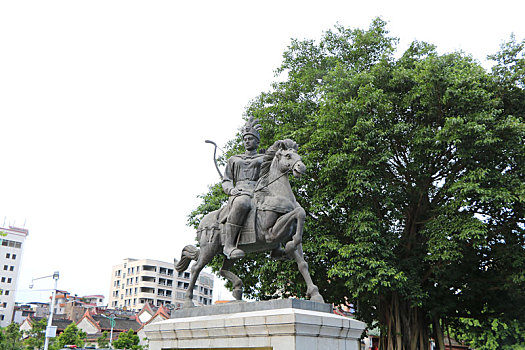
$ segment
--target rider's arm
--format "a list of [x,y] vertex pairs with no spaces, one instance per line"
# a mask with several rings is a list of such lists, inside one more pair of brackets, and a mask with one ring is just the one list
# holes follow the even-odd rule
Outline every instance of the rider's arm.
[[227,195],[231,195],[231,191],[232,191],[234,187],[233,180],[233,162],[231,157],[227,162],[224,175],[223,178],[222,184],[223,190]]

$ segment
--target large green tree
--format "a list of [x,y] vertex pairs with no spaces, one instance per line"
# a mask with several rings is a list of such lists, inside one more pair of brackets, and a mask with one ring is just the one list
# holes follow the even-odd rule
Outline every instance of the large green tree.
[[32,322],[30,330],[24,332],[24,344],[29,350],[38,349],[42,349],[44,345],[45,339],[45,332],[47,325],[47,318],[42,318],[41,320]]
[[15,323],[12,323],[5,327],[0,330],[0,350],[21,350],[24,348],[22,340],[22,334],[19,324]]
[[87,334],[77,327],[76,323],[71,323],[65,328],[64,332],[59,335],[55,340],[52,345],[52,349],[61,349],[66,347],[66,345],[73,345],[79,347],[83,347],[85,343],[86,337],[87,339]]
[[134,330],[130,329],[126,332],[121,332],[119,335],[117,340],[113,341],[113,348],[117,349],[138,350],[142,350],[143,346],[139,345],[140,341],[140,339],[138,335],[134,334]]
[[[294,182],[298,200],[308,214],[304,237],[304,250],[312,274],[327,302],[355,304],[358,318],[381,327],[381,344],[383,349],[428,349],[430,336],[443,348],[443,335],[460,317],[481,320],[496,317],[523,321],[525,298],[524,282],[525,242],[524,234],[525,200],[525,114],[522,46],[514,41],[493,57],[497,61],[493,72],[488,72],[470,56],[462,53],[438,54],[433,45],[415,41],[403,54],[395,55],[397,40],[389,36],[384,20],[376,19],[367,30],[338,27],[325,33],[320,40],[293,41],[283,55],[283,63],[277,70],[279,81],[251,102],[245,114],[259,118],[263,127],[262,146],[267,146],[277,139],[292,138],[300,145],[299,152],[308,168],[306,176]],[[264,254],[236,263],[235,272],[244,280],[246,293],[257,299],[270,298],[275,290],[302,298],[306,288],[293,262],[274,262]],[[196,224],[201,215],[224,203],[225,197],[217,184],[203,197],[203,204],[190,215],[190,223]],[[238,150],[238,144],[233,139],[229,146],[232,152]]]

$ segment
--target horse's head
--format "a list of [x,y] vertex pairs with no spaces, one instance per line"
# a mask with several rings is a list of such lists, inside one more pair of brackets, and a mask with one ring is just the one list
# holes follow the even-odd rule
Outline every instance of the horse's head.
[[278,146],[278,150],[275,154],[274,162],[276,162],[277,169],[282,173],[292,172],[295,177],[300,177],[305,173],[306,167],[302,161],[301,156],[297,152],[298,146],[293,140],[289,139],[280,140],[275,143],[274,146]]

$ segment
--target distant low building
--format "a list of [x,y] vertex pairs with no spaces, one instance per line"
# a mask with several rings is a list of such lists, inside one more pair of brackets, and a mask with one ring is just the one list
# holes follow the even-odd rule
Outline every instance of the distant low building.
[[[64,332],[65,328],[72,323],[72,322],[73,321],[62,318],[56,318],[54,317],[52,321],[52,326],[56,326],[57,330],[56,334],[57,336]],[[29,331],[33,328],[34,323],[42,320],[42,317],[35,317],[29,316],[21,323],[20,328],[21,331]]]
[[13,322],[19,324],[21,324],[27,317],[35,315],[35,311],[30,307],[32,306],[25,304],[21,304],[23,305],[15,305],[12,321]]
[[37,302],[28,302],[30,303],[26,303],[34,312],[34,317],[40,317],[38,318],[47,317],[49,314],[49,303]]
[[[91,344],[95,344],[104,331],[108,331],[108,341],[109,339],[109,335],[112,329],[110,316],[99,314],[93,314],[89,311],[86,311],[83,317],[77,323],[78,328],[85,332],[87,335],[87,343]],[[117,339],[119,334],[123,332],[127,332],[131,328],[135,333],[142,325],[137,316],[136,315],[131,317],[113,316],[114,321],[113,330],[113,340]]]
[[28,230],[26,229],[9,226],[9,228],[0,228],[0,327],[5,327],[11,323],[14,314],[16,291],[20,267],[25,240],[28,235]]
[[[147,339],[146,335],[144,331],[144,327],[149,324],[166,320],[170,318],[170,314],[168,310],[164,307],[159,307],[156,311],[147,321],[142,323],[141,327],[137,330],[136,334],[139,336],[140,342],[139,344],[142,345],[147,346]],[[153,310],[150,305],[148,307],[149,310]],[[147,313],[142,313],[143,317]],[[144,309],[140,311],[142,312]],[[139,315],[141,314],[140,312]]]

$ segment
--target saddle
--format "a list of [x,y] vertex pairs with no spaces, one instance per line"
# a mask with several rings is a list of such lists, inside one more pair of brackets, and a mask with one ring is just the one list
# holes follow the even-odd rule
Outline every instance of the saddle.
[[[225,233],[224,226],[225,226],[229,210],[227,206],[209,214],[214,214],[214,217],[212,221],[197,230],[197,240],[200,241],[202,234],[205,234],[206,240],[211,243],[216,235],[220,233],[220,241],[223,245],[225,241]],[[256,223],[256,208],[252,208],[248,214],[242,229],[239,234],[239,245],[252,244],[256,242],[256,231],[255,227]]]
[[[251,244],[256,242],[256,232],[255,228],[256,222],[256,213],[257,209],[253,206],[247,215],[243,226],[239,234],[239,245]],[[224,244],[225,239],[225,235],[224,226],[226,224],[228,213],[228,207],[220,208],[220,212],[218,216],[219,226],[220,231],[221,235],[221,244]]]

